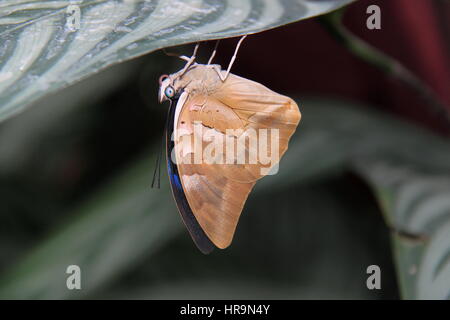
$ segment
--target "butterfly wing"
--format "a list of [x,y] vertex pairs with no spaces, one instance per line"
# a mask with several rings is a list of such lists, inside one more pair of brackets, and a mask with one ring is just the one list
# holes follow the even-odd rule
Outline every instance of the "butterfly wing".
[[245,124],[246,128],[262,129],[267,128],[279,130],[279,145],[280,158],[284,154],[288,147],[289,140],[296,129],[301,118],[301,115],[297,105],[291,98],[279,94],[256,82],[235,75],[231,75],[223,84],[220,90],[214,93],[214,98],[231,108]]
[[168,174],[173,195],[180,214],[192,238],[197,246],[203,254],[207,254],[214,250],[214,245],[206,235],[198,223],[186,198],[184,190],[181,181],[177,166],[171,159],[171,155],[174,149],[174,142],[171,138],[174,130],[174,121],[176,106],[178,105],[178,101],[176,101],[170,105],[169,116],[166,130],[166,145]]
[[[274,92],[258,83],[231,74],[218,90],[207,95],[198,95],[190,96],[179,110],[179,114],[176,118],[175,153],[174,157],[177,163],[177,169],[186,200],[196,221],[206,235],[214,245],[220,248],[225,248],[230,245],[241,213],[246,200],[256,181],[262,177],[261,170],[262,164],[243,164],[227,163],[223,164],[205,163],[205,158],[199,163],[195,161],[195,139],[201,142],[202,148],[206,140],[205,136],[212,136],[218,140],[227,138],[226,129],[278,129],[279,135],[279,147],[278,151],[280,158],[287,149],[289,140],[296,128],[300,119],[300,113],[296,104],[292,99]],[[215,149],[215,155],[219,157],[226,151]],[[200,130],[196,130],[197,121],[201,121]],[[250,152],[252,147],[246,144],[246,153]],[[230,138],[239,139],[238,135]]]

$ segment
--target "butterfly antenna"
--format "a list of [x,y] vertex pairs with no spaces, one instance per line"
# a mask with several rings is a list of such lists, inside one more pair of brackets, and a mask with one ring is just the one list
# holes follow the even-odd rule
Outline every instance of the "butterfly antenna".
[[160,172],[162,153],[162,149],[163,145],[162,141],[161,141],[158,154],[156,160],[153,176],[152,182],[151,184],[151,188],[155,188],[155,182],[157,181],[156,188],[160,189],[160,176],[161,170]]
[[167,112],[165,124],[159,148],[159,152],[157,156],[154,170],[153,177],[151,185],[151,188],[155,188],[155,183],[157,180],[157,188],[160,189],[161,166],[162,154],[162,150],[164,145],[165,135],[167,131],[168,123],[169,119],[169,115],[171,108],[172,104],[172,100],[170,100],[170,104],[168,110],[168,114]]
[[220,39],[218,40],[217,40],[211,56],[209,60],[208,61],[207,65],[210,65],[212,62],[214,57],[215,57],[219,43],[220,43]]

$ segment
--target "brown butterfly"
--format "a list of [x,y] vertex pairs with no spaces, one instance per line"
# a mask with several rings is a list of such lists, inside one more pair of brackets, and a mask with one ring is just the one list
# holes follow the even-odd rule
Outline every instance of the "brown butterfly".
[[[166,128],[167,160],[168,172],[172,190],[178,209],[191,236],[199,249],[204,253],[209,253],[216,247],[223,249],[230,245],[241,213],[246,200],[256,182],[278,165],[278,161],[287,149],[289,140],[296,129],[301,117],[297,104],[290,98],[274,92],[259,83],[231,74],[230,70],[245,36],[240,39],[227,70],[222,70],[220,65],[211,64],[217,49],[217,44],[207,64],[199,64],[195,62],[198,43],[191,57],[181,56],[187,62],[183,69],[171,75],[164,75],[160,77],[159,102],[170,100],[169,116]],[[266,142],[265,161],[254,161],[261,153],[262,140]],[[258,142],[250,140],[260,133]],[[268,163],[267,159],[276,155],[275,160]],[[218,141],[225,142],[221,145]]]

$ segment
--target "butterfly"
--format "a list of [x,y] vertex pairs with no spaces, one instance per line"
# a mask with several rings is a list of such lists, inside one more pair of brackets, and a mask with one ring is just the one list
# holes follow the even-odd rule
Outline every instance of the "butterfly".
[[[159,102],[170,101],[166,130],[166,150],[168,174],[173,195],[183,221],[197,247],[205,254],[209,253],[215,248],[224,249],[230,245],[240,216],[248,196],[257,181],[277,167],[279,160],[287,150],[289,140],[297,128],[301,116],[298,106],[291,98],[277,93],[258,83],[229,73],[245,36],[239,40],[227,70],[222,70],[220,65],[212,64],[217,48],[217,44],[207,64],[195,63],[198,43],[191,57],[179,56],[187,62],[181,70],[173,74],[160,76]],[[257,149],[264,145],[265,141],[265,161],[254,161],[261,153]],[[261,136],[257,142],[251,140],[260,132]],[[270,163],[266,160],[272,156],[277,156]]]

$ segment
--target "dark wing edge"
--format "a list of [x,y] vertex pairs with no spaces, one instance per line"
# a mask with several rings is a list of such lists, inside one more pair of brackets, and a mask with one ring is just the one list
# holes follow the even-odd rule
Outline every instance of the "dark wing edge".
[[194,242],[200,251],[204,254],[210,254],[216,247],[208,237],[203,230],[194,215],[190,207],[185,194],[179,175],[177,165],[172,162],[171,157],[172,151],[174,147],[174,141],[171,139],[174,128],[174,122],[176,106],[178,101],[176,100],[171,105],[169,112],[169,117],[166,132],[166,152],[168,173],[173,196],[182,219],[188,230]]

